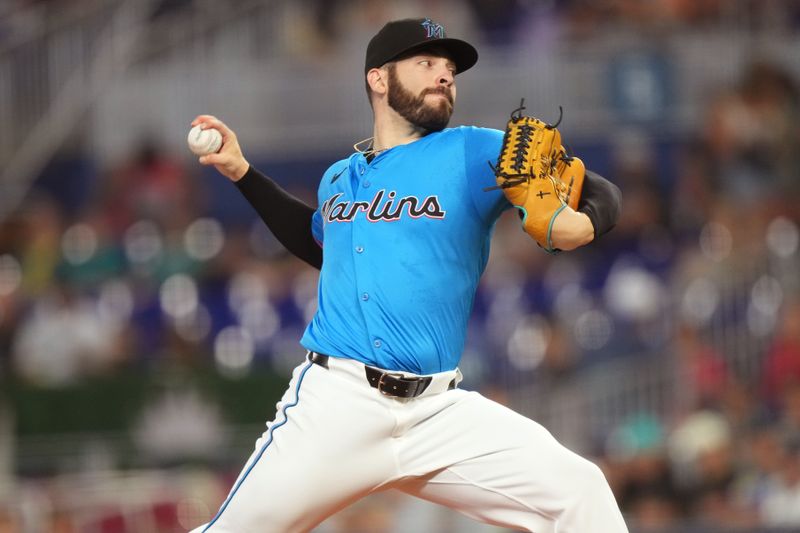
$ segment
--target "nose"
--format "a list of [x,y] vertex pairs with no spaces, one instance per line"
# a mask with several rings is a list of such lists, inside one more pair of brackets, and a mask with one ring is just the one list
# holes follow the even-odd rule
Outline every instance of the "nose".
[[453,84],[454,80],[453,74],[449,69],[442,73],[439,77],[438,81],[438,85],[449,87]]

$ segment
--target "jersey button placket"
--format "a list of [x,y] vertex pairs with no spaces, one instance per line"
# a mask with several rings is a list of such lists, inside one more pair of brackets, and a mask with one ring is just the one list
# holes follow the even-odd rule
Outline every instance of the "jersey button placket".
[[[372,333],[371,313],[367,310],[372,296],[369,291],[372,280],[371,273],[366,262],[367,258],[364,256],[367,244],[364,240],[370,232],[370,224],[367,220],[365,212],[360,212],[353,220],[352,236],[353,240],[354,264],[357,278],[356,287],[367,327],[367,332]],[[356,170],[361,179],[362,193],[355,192],[355,196],[357,200],[369,203],[372,199],[368,190],[372,184],[369,177],[373,169],[360,161]],[[377,350],[383,348],[383,339],[370,334],[372,347]]]
[[369,180],[366,176],[370,169],[366,164],[366,161],[361,161],[358,165],[358,173],[361,177],[362,180],[360,185],[364,188],[369,188],[371,184]]

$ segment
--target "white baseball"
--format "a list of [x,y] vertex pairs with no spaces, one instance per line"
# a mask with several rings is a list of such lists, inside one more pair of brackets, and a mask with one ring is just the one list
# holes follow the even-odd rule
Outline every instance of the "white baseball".
[[190,150],[195,154],[199,156],[218,152],[222,145],[222,136],[220,132],[213,128],[201,129],[200,124],[192,128],[189,133],[187,139]]

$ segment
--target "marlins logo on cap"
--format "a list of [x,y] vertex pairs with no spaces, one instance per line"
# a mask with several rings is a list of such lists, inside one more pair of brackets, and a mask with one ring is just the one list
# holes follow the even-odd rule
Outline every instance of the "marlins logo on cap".
[[427,29],[427,38],[444,38],[445,34],[444,26],[440,24],[436,23],[427,18],[420,24]]

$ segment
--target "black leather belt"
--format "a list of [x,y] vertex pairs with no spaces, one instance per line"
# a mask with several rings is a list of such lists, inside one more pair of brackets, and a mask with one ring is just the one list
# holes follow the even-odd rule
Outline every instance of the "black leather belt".
[[[401,374],[392,372],[388,372],[365,365],[365,372],[368,383],[374,388],[378,389],[384,395],[402,398],[413,398],[422,394],[432,382],[432,378],[428,376],[422,377],[406,377]],[[330,357],[326,355],[315,352],[309,352],[309,360],[314,363],[327,369]],[[451,389],[455,388],[455,379],[450,384],[448,388]]]

